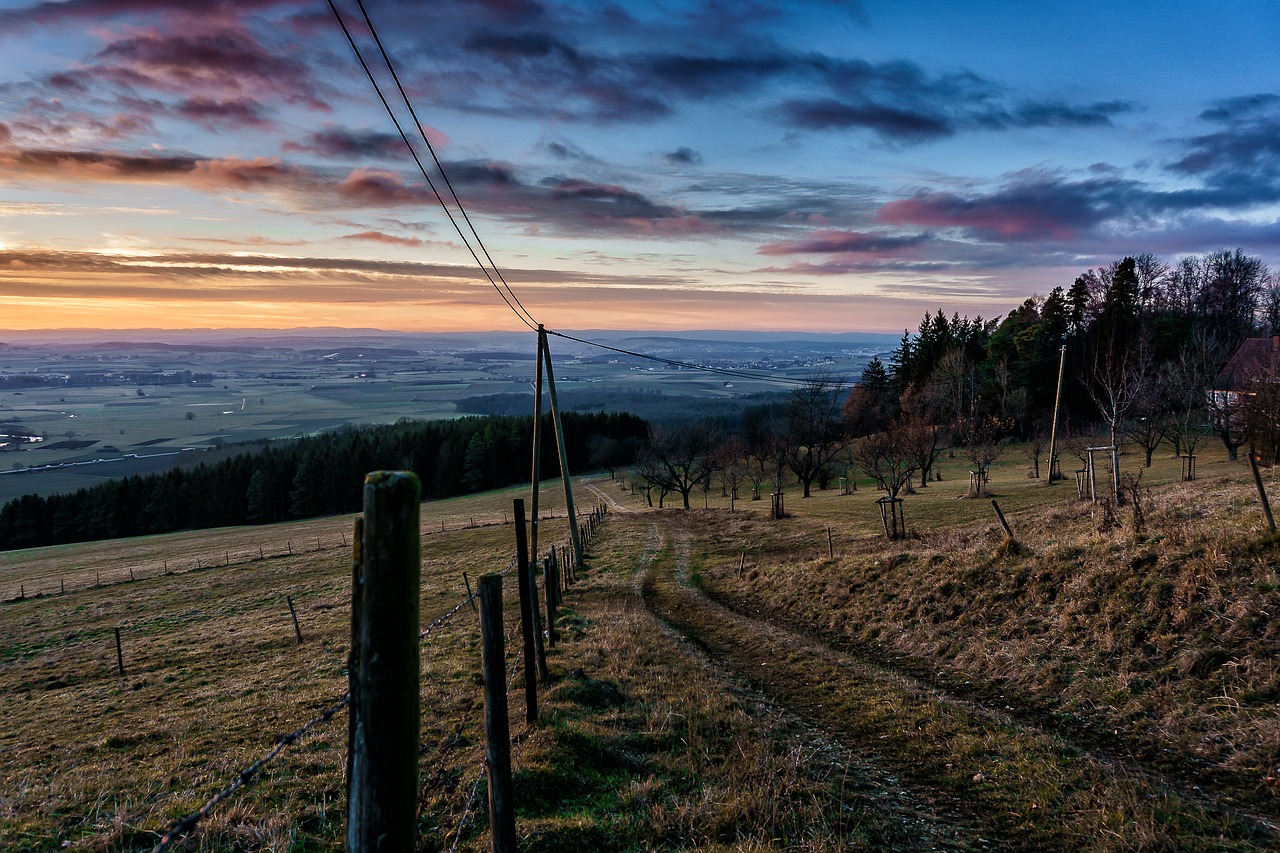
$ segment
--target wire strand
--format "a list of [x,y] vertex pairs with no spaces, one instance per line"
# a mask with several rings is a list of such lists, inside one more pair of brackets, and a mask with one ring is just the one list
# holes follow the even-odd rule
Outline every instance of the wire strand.
[[478,246],[488,261],[490,266],[515,304],[527,319],[536,325],[536,321],[523,305],[506,280],[484,244],[434,149],[401,82],[393,63],[362,0],[356,0],[358,6],[395,84],[420,136],[448,189],[459,212],[468,226]]
[[362,68],[424,179],[470,254],[496,292],[521,321],[533,331],[538,325],[522,312],[523,305],[519,310],[498,284],[487,266],[482,262],[430,176],[385,96],[334,1],[327,0],[329,6]]
[[[616,353],[682,368],[739,378],[752,379],[760,381],[800,386],[811,384],[813,379],[778,376],[730,368],[721,368],[682,361],[621,348],[560,332],[547,329],[545,333],[567,340]],[[852,383],[840,381],[832,383],[837,388],[849,387]]]

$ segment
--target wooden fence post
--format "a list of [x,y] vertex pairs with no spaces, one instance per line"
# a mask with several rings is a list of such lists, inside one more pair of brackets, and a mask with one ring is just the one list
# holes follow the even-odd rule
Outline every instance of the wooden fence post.
[[1253,476],[1268,526],[1271,532],[1275,533],[1277,528],[1259,470],[1257,454],[1251,446],[1248,454]]
[[991,502],[998,519],[1006,534],[1008,541],[1014,540],[1014,535],[997,501],[993,498]]
[[[357,516],[353,521],[351,603],[351,645],[348,657],[348,679],[351,704],[354,705],[359,689],[359,675],[361,608],[363,597],[363,552],[363,516]],[[350,800],[350,790],[354,753],[350,746],[355,741],[356,727],[356,717],[353,709],[348,715],[348,747],[346,759],[346,778],[348,802]]]
[[492,837],[491,846],[493,853],[516,853],[514,809],[514,793],[511,774],[509,724],[508,718],[501,575],[490,573],[479,578],[480,616],[485,717],[487,745],[487,767],[489,798],[489,814]]
[[526,691],[527,721],[534,722],[537,718],[537,681],[540,676],[544,682],[547,678],[545,654],[540,641],[539,611],[536,592],[529,561],[526,523],[523,499],[517,498],[513,500],[517,550],[517,569],[521,618]]
[[829,558],[833,558],[834,556],[832,529],[829,524],[827,527],[827,536],[828,544]]
[[124,676],[125,672],[123,664],[122,648],[120,628],[116,627],[114,630],[115,641],[117,654],[118,672],[119,676]]
[[359,645],[358,690],[352,692],[353,737],[349,745],[351,773],[348,802],[347,851],[412,851],[416,844],[416,817],[418,794],[419,708],[419,586],[420,556],[419,519],[421,488],[417,476],[409,472],[377,471],[366,476],[363,489],[362,575],[359,630],[353,642]]
[[296,614],[296,611],[291,596],[287,595],[286,598],[299,646],[303,644],[303,639]]

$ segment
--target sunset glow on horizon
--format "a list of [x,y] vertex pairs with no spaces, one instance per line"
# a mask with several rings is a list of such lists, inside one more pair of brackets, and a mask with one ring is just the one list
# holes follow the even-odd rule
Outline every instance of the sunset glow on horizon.
[[[434,4],[366,3],[432,142],[498,268],[531,315],[553,329],[902,331],[933,310],[993,318],[1093,267],[1130,254],[1184,255],[1237,247],[1280,267],[1280,93],[1273,44],[1280,15],[1273,3],[1066,3],[1028,15],[1014,4],[680,2],[671,4],[456,0]],[[482,274],[411,160],[325,3],[308,0],[60,0],[0,0],[0,329],[364,328],[449,332],[525,328]],[[378,52],[353,3],[338,3],[369,62]]]

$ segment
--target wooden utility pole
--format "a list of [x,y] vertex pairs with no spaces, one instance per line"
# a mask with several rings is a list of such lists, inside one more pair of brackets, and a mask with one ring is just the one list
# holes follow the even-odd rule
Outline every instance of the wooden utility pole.
[[558,403],[551,355],[547,343],[547,333],[540,325],[538,334],[542,343],[541,349],[545,362],[547,387],[549,392],[552,419],[556,436],[558,453],[568,516],[569,529],[575,557],[575,568],[583,562],[583,547],[575,511],[563,429]]
[[547,620],[546,643],[547,647],[553,647],[557,639],[556,625],[557,609],[560,593],[559,579],[553,556],[549,556],[543,559],[544,593]]
[[[481,576],[479,583],[482,666],[484,678],[484,701],[487,747],[487,766],[491,835],[491,850],[495,853],[514,853],[516,846],[514,807],[514,792],[511,773],[511,752],[507,700],[501,575],[492,573]],[[404,850],[413,850],[412,841]]]
[[420,708],[419,703],[419,579],[421,559],[419,533],[420,482],[413,473],[381,471],[369,474],[364,481],[360,626],[352,644],[358,644],[358,689],[352,692],[351,713],[354,719],[348,805],[347,851],[411,851],[416,845]]
[[1051,433],[1049,451],[1049,464],[1048,483],[1053,484],[1056,465],[1056,432],[1061,398],[1065,361],[1065,353],[1066,347],[1064,343],[1060,350],[1060,361],[1056,395],[1051,425]]

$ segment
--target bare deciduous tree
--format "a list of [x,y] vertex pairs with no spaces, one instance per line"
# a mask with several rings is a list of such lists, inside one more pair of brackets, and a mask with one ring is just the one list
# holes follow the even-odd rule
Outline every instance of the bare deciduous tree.
[[901,489],[908,484],[917,469],[916,463],[901,430],[887,430],[857,440],[854,444],[852,454],[861,471],[876,482],[879,487],[885,490],[889,497],[896,497]]
[[720,430],[709,422],[692,422],[676,426],[657,426],[650,429],[649,441],[640,454],[638,469],[645,481],[667,492],[676,492],[681,495],[684,508],[690,508],[690,493],[712,475],[715,469],[715,452],[721,442]]
[[796,476],[803,488],[803,498],[811,497],[811,485],[839,454],[843,446],[844,430],[841,408],[843,382],[829,375],[816,375],[792,392],[786,408],[787,465]]
[[738,487],[747,477],[752,464],[748,453],[745,440],[739,436],[729,436],[714,452],[714,464],[718,471],[722,488],[728,493],[732,509],[738,497]]
[[1196,331],[1177,358],[1166,366],[1163,380],[1170,396],[1169,435],[1178,455],[1194,456],[1198,443],[1206,435],[1206,390],[1213,379],[1223,348],[1215,336],[1203,331]]

